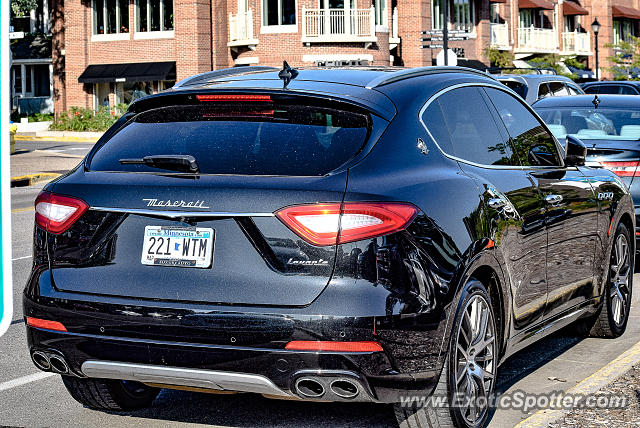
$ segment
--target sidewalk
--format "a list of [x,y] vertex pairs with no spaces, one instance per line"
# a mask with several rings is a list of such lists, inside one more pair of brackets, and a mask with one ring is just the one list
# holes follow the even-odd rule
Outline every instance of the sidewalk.
[[95,143],[103,134],[103,132],[83,132],[61,131],[49,131],[40,130],[42,131],[26,132],[18,132],[15,136],[15,141],[46,141],[69,142]]
[[40,181],[51,180],[73,168],[81,161],[84,156],[57,153],[41,150],[35,150],[23,153],[18,152],[10,156],[11,187],[17,187],[28,186]]

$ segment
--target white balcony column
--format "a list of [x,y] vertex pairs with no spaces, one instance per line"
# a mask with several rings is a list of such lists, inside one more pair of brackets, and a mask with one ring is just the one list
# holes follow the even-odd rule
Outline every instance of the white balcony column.
[[375,7],[372,5],[370,8],[369,22],[370,24],[370,30],[369,34],[374,35],[375,35]]
[[[355,9],[353,9],[353,15],[352,10],[350,6],[350,1],[346,0],[344,8],[344,30],[345,34],[352,34],[352,16],[357,16],[357,4]],[[358,25],[354,21],[355,27],[355,34],[358,34]]]
[[301,17],[302,15],[302,21],[301,25],[302,29],[302,34],[303,36],[307,34],[307,13],[306,6],[303,5],[302,8],[302,12]]
[[[331,12],[330,14],[331,9],[327,8],[325,9],[320,9],[320,13],[324,12],[324,31],[319,31],[320,34],[329,35],[331,34],[331,25],[330,18]],[[328,0],[324,1],[328,2]]]
[[393,10],[392,19],[392,37],[395,39],[399,38],[398,37],[398,11],[396,6]]

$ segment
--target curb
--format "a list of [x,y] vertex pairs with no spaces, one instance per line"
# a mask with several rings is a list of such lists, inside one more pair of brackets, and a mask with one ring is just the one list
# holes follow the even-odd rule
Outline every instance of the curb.
[[15,135],[14,138],[15,141],[42,141],[65,142],[93,143],[98,141],[99,138],[91,137],[80,137],[58,136],[54,137],[54,136],[49,137],[45,136],[35,136],[19,135]]
[[30,186],[38,182],[45,181],[49,181],[54,179],[61,175],[56,173],[37,173],[35,174],[30,174],[21,176],[11,177],[11,187],[23,187]]
[[[581,395],[587,395],[592,394],[610,383],[615,381],[629,370],[634,365],[640,362],[640,341],[629,349],[588,377],[584,379],[574,386],[568,389],[564,394]],[[553,423],[565,416],[568,410],[560,409],[543,409],[517,424],[514,428],[546,428]]]

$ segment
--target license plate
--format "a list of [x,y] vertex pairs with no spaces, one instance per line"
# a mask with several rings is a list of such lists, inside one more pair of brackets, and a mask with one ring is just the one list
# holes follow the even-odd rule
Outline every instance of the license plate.
[[212,265],[213,257],[213,250],[215,235],[215,230],[210,228],[145,226],[141,263],[147,265],[181,267],[208,268]]

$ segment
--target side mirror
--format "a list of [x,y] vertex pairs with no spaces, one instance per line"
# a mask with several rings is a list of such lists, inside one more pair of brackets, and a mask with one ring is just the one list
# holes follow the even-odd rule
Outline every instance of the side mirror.
[[584,143],[580,139],[576,137],[571,135],[566,135],[565,152],[565,166],[584,166],[586,158],[587,153],[587,149]]

